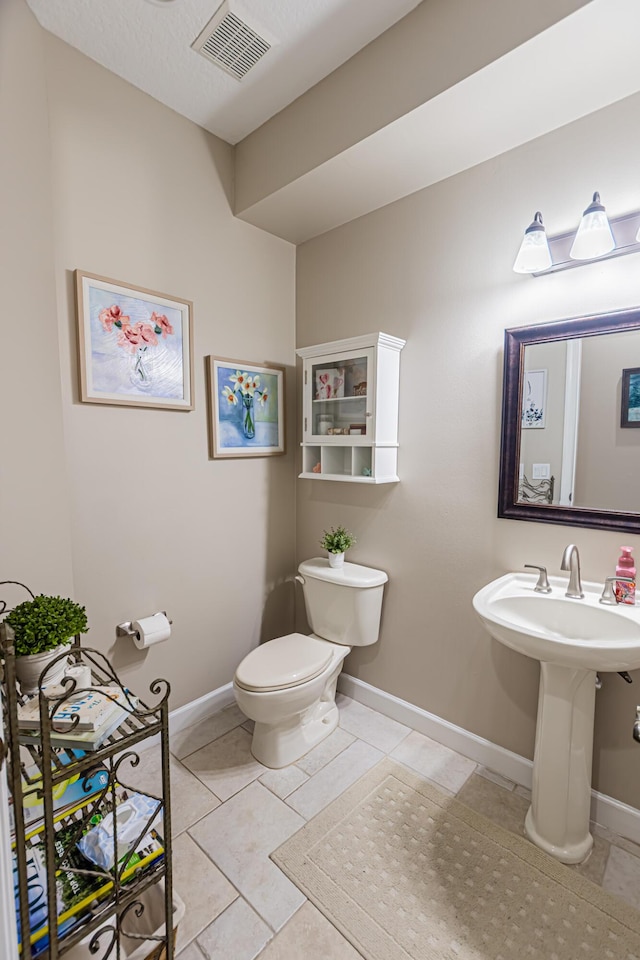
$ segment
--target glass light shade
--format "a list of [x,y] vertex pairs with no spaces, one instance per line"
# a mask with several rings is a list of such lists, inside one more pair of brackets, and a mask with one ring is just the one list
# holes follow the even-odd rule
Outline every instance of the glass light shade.
[[541,214],[537,211],[533,221],[525,232],[520,248],[513,266],[514,272],[524,274],[541,272],[549,268],[553,264],[542,220]]
[[571,259],[586,260],[601,257],[615,248],[615,242],[605,210],[600,201],[599,193],[595,193],[592,202],[585,211],[575,236],[569,255]]

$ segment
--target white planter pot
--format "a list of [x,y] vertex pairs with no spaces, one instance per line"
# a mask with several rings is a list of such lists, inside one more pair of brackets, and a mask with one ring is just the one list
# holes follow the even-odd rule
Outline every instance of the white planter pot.
[[[21,655],[16,658],[16,673],[23,694],[29,695],[38,692],[40,677],[47,664],[71,649],[71,642],[43,653],[31,655]],[[67,658],[61,658],[47,673],[43,683],[47,685],[61,683],[68,662]]]
[[330,567],[334,568],[338,568],[343,566],[345,553],[334,553],[328,552],[328,558]]

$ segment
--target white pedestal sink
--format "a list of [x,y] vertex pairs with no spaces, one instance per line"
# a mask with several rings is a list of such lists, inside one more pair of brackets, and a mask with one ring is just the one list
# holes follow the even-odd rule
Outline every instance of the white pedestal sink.
[[525,821],[525,831],[533,842],[564,863],[579,863],[589,855],[593,842],[589,829],[596,672],[631,670],[640,668],[640,607],[628,605],[606,606],[599,603],[603,585],[583,582],[584,600],[565,598],[567,578],[550,577],[551,594],[535,593],[536,575],[511,573],[491,582],[474,596],[473,605],[491,636],[515,650],[540,661],[541,669],[533,773],[532,802]]

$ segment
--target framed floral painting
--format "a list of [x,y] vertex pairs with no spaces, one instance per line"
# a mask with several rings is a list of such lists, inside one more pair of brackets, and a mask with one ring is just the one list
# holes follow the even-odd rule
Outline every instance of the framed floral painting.
[[208,360],[210,415],[210,445],[212,457],[216,458],[272,456],[285,453],[284,367],[268,364],[259,365],[251,362],[209,356]]
[[192,302],[77,270],[75,274],[79,339],[80,381],[80,395],[83,402],[114,404],[189,411],[193,409],[193,383]]

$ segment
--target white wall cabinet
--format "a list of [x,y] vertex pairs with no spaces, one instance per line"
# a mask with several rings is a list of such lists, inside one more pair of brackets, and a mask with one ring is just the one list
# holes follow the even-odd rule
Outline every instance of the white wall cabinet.
[[397,482],[398,416],[400,353],[406,341],[383,333],[376,333],[298,349],[297,353],[303,360],[303,405],[302,478],[369,483],[384,483]]

